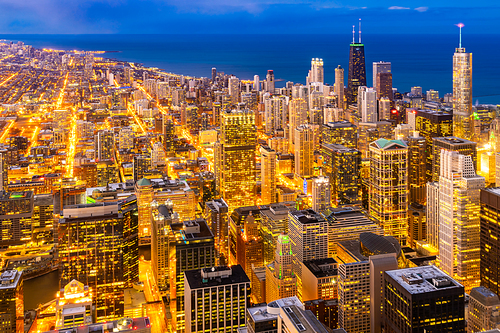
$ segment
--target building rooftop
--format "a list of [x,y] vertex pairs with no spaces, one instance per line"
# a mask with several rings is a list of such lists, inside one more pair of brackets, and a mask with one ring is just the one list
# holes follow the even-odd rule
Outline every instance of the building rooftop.
[[356,128],[356,126],[350,122],[343,120],[345,121],[333,122],[329,122],[323,125],[324,127],[331,128]]
[[400,140],[389,140],[382,138],[379,139],[371,143],[370,145],[375,145],[380,149],[388,150],[391,149],[396,149],[405,148],[408,146],[407,145],[404,141]]
[[323,259],[316,259],[303,262],[304,266],[308,268],[311,273],[317,278],[321,278],[334,276],[338,276],[337,265],[337,261],[332,258],[325,258]]
[[223,266],[185,271],[185,280],[188,284],[191,290],[196,289],[206,288],[210,287],[242,283],[251,283],[248,277],[241,266],[242,265],[236,265],[231,267]]
[[23,273],[16,270],[8,270],[3,272],[0,276],[0,289],[8,289],[15,288],[18,284],[20,280],[22,274]]
[[194,220],[184,221],[180,223],[172,223],[171,228],[175,236],[176,235],[180,235],[180,239],[178,241],[184,242],[205,239],[214,237],[210,229],[207,224],[205,219],[201,218],[198,218]]
[[45,332],[46,333],[96,333],[119,332],[150,332],[151,323],[150,322],[149,317],[142,317],[138,318],[124,318],[117,320],[103,323],[99,323],[87,325],[83,325],[75,327],[69,328],[63,328],[58,330],[54,330]]
[[435,141],[441,142],[450,145],[455,145],[459,146],[464,145],[473,145],[477,146],[477,143],[472,141],[460,138],[453,136],[449,136],[447,137],[436,137],[432,138],[434,142]]
[[307,210],[294,211],[290,211],[289,213],[294,219],[298,221],[302,224],[308,224],[326,222],[326,221],[321,214],[320,214],[315,211],[311,209],[305,209]]
[[500,305],[500,301],[498,295],[497,295],[489,289],[483,286],[473,288],[470,293],[470,297],[475,299],[480,303],[486,306],[491,306]]
[[397,282],[401,286],[407,290],[411,294],[416,294],[427,293],[446,289],[461,288],[463,291],[463,286],[455,280],[434,266],[424,266],[420,267],[409,268],[387,271],[385,273]]

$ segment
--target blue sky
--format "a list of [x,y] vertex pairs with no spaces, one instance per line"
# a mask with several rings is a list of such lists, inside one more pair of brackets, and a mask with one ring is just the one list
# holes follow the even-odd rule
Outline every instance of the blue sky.
[[59,34],[132,33],[255,33],[263,34],[298,33],[344,33],[351,30],[352,24],[357,24],[358,18],[362,17],[364,33],[406,33],[410,34],[429,33],[456,33],[455,23],[464,22],[467,33],[500,33],[500,25],[496,22],[500,14],[500,2],[492,0],[459,1],[447,0],[379,0],[375,1],[363,0],[354,1],[340,0],[139,0],[0,0],[0,33],[7,34],[24,33],[28,34],[39,33]]

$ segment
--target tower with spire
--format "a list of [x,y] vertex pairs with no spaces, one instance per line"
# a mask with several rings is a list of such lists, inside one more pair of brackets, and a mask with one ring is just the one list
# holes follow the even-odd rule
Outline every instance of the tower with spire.
[[353,24],[353,39],[350,45],[349,63],[348,76],[348,80],[347,103],[350,104],[357,103],[358,88],[361,86],[366,86],[366,71],[365,66],[364,45],[361,40],[361,19],[359,19],[359,30],[358,41],[356,44],[355,37],[355,30]]
[[459,28],[459,47],[455,49],[455,52],[453,56],[453,134],[457,137],[469,140],[473,140],[474,120],[472,106],[472,53],[467,53],[465,49],[462,46],[461,30],[464,25],[461,23],[457,25]]

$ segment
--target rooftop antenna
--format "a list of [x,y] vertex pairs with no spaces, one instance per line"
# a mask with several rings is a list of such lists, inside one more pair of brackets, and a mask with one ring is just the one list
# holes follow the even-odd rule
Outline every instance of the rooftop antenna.
[[353,30],[352,32],[353,34],[353,38],[352,42],[354,45],[355,41],[355,25],[352,26]]
[[459,27],[459,48],[462,48],[461,43],[462,39],[461,32],[463,26],[464,28],[464,24],[463,23],[460,23],[456,25]]
[[359,44],[361,44],[361,18],[359,18]]

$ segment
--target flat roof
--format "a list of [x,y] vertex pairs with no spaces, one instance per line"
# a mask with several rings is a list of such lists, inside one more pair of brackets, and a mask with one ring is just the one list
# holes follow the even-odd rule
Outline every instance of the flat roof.
[[337,276],[339,271],[335,268],[337,261],[332,258],[325,258],[323,259],[316,259],[302,262],[316,278],[321,278],[333,276]]
[[309,224],[325,222],[327,221],[321,215],[315,211],[311,209],[305,209],[307,210],[294,211],[290,211],[289,214],[291,215],[302,224]]
[[[418,294],[427,293],[440,290],[446,290],[460,288],[463,290],[463,286],[445,273],[435,266],[420,266],[422,267],[417,267],[386,271],[385,273],[397,282],[402,287],[407,290],[411,294]],[[432,281],[442,282],[440,286]]]
[[[231,273],[229,276],[221,278],[213,278],[203,281],[201,271],[200,269],[194,270],[185,271],[185,279],[192,290],[197,289],[207,288],[215,286],[219,286],[235,284],[244,283],[251,283],[248,277],[241,266],[242,265],[237,265],[229,267]],[[225,270],[229,268],[225,267],[214,267],[214,269],[221,269]]]

